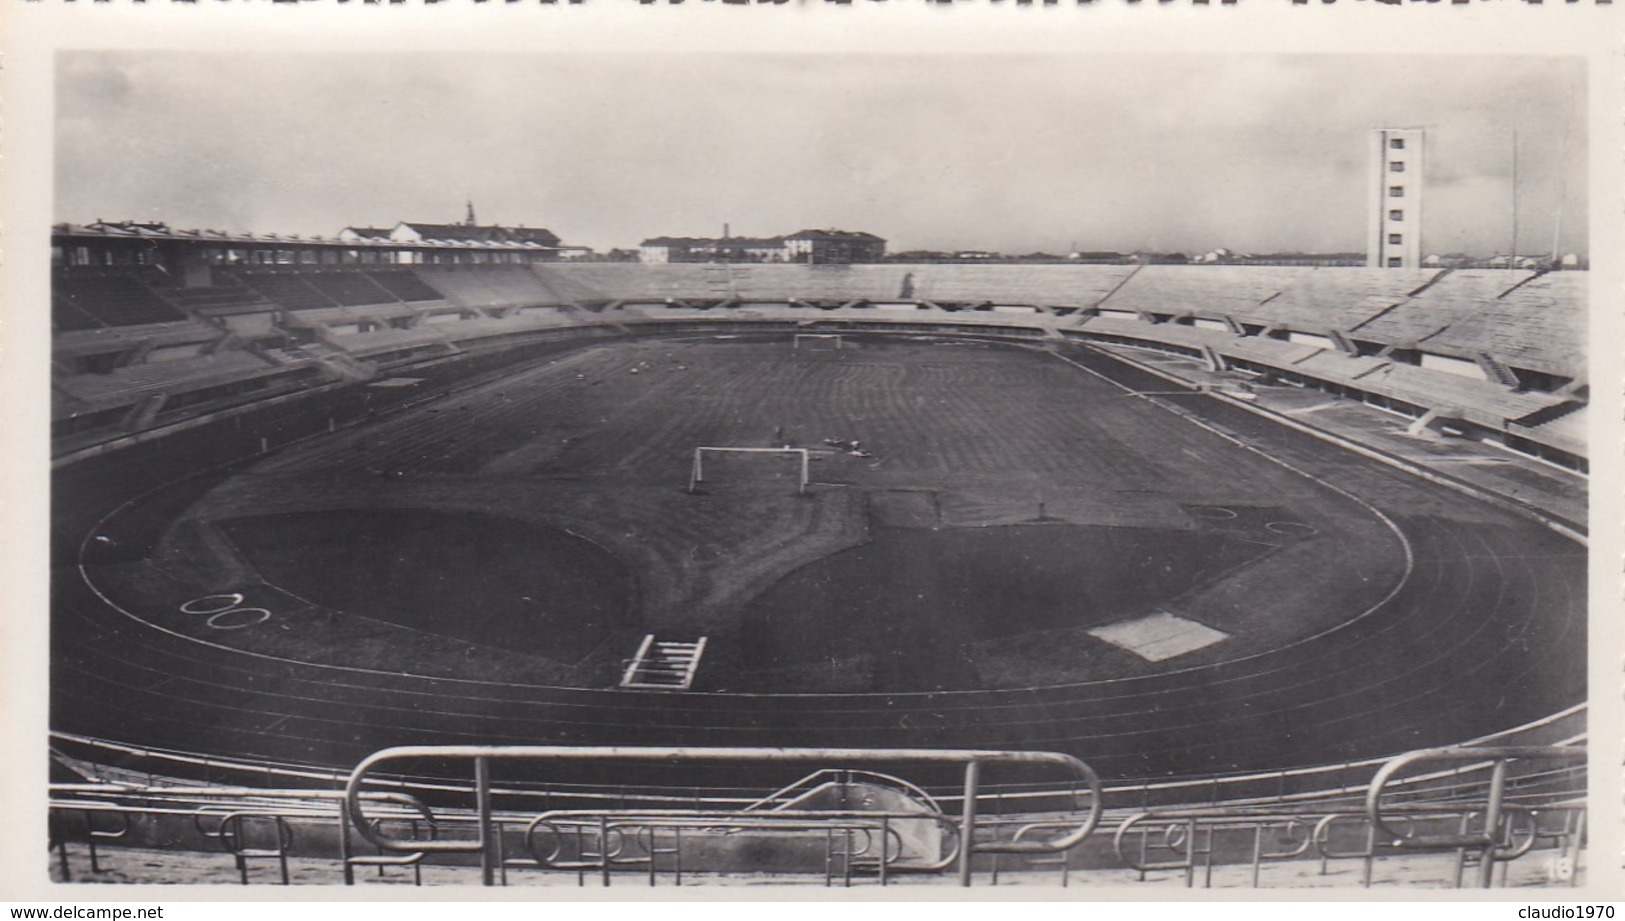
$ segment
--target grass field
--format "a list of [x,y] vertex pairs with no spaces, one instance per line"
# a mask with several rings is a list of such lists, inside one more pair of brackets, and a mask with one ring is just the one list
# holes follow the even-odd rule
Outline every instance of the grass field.
[[[551,361],[402,414],[277,454],[223,484],[189,512],[158,555],[202,578],[221,561],[322,608],[369,619],[355,628],[374,638],[382,623],[467,644],[445,656],[512,679],[607,687],[646,631],[671,639],[712,638],[696,687],[725,691],[862,692],[1016,687],[1130,676],[1255,653],[1352,618],[1393,586],[1403,561],[1398,542],[1374,515],[1344,497],[1040,351],[974,342],[851,341],[841,352],[794,352],[786,341],[698,340],[600,346]],[[1157,662],[1091,635],[1090,629],[1163,611],[1220,632],[1224,641]],[[708,455],[702,492],[686,493],[690,452],[697,446],[804,447],[813,452],[810,494],[795,496],[794,464],[773,455]],[[368,667],[425,667],[391,657],[387,644],[368,643]],[[1037,671],[1024,664],[1022,650],[1037,644],[1051,651]],[[331,639],[325,631],[321,661],[344,661]],[[1303,572],[1315,571],[1313,604],[1303,603]],[[258,631],[240,630],[228,642],[255,647]],[[210,529],[226,533],[229,548],[197,539]],[[826,441],[859,442],[861,451],[831,448]],[[420,658],[424,644],[402,640]]]
[[[1113,777],[1319,764],[1465,739],[1551,714],[1584,698],[1585,549],[1525,518],[1437,487],[1198,394],[1167,395],[1167,383],[1091,351],[849,337],[845,351],[794,353],[785,337],[607,342],[560,354],[205,477],[175,481],[125,504],[75,506],[107,492],[103,467],[67,471],[56,483],[64,522],[79,516],[53,584],[53,728],[153,745],[345,766],[384,744],[443,742],[1016,747],[1076,752]],[[713,638],[692,694],[613,690],[618,674],[646,631],[670,639]],[[685,490],[695,445],[785,445],[817,449],[810,495],[797,498],[780,462],[719,464],[699,495]],[[224,630],[181,608],[214,593],[268,613],[232,616]],[[823,450],[829,437],[860,440],[866,457]]]

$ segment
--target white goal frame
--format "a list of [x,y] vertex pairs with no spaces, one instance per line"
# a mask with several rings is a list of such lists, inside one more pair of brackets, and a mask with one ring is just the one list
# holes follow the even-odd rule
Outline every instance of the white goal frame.
[[802,495],[806,493],[809,480],[809,450],[804,448],[771,448],[749,447],[699,446],[694,449],[688,490],[691,494],[696,491],[698,484],[704,481],[703,470],[703,459],[706,452],[719,453],[768,454],[789,455],[799,457],[799,472],[797,494]]
[[793,338],[793,350],[798,351],[804,350],[802,346],[803,340],[813,340],[824,341],[833,340],[837,351],[845,349],[842,334],[836,333],[794,333]]

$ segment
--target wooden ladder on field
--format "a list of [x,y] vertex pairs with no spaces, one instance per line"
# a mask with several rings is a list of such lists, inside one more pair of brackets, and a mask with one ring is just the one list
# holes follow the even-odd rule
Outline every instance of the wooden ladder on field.
[[673,641],[659,641],[654,634],[646,634],[635,656],[628,664],[622,676],[619,687],[627,689],[683,691],[690,688],[707,642],[706,636],[693,642]]

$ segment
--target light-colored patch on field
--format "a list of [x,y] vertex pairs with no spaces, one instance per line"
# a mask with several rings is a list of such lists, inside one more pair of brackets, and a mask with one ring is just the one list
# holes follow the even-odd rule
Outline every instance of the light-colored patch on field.
[[1119,622],[1088,630],[1091,635],[1132,652],[1151,662],[1159,662],[1201,649],[1228,638],[1228,634],[1168,613],[1160,611],[1148,616]]

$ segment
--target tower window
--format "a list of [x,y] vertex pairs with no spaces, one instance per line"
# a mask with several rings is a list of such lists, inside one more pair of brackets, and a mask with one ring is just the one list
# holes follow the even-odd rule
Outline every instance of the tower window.
[[1405,149],[1405,141],[1401,138],[1395,138],[1389,140],[1389,148],[1395,150],[1401,150]]
[[1393,198],[1399,198],[1404,197],[1404,186],[1389,186],[1389,196]]
[[1388,236],[1388,241],[1390,245],[1402,245],[1402,234],[1393,233]]
[[1388,212],[1388,220],[1398,222],[1404,220],[1404,212],[1400,209],[1393,209]]
[[1401,161],[1392,161],[1389,165],[1390,172],[1400,173],[1405,171],[1405,164]]
[[1389,257],[1387,260],[1387,267],[1392,268],[1399,268],[1403,267],[1403,262],[1401,257]]

